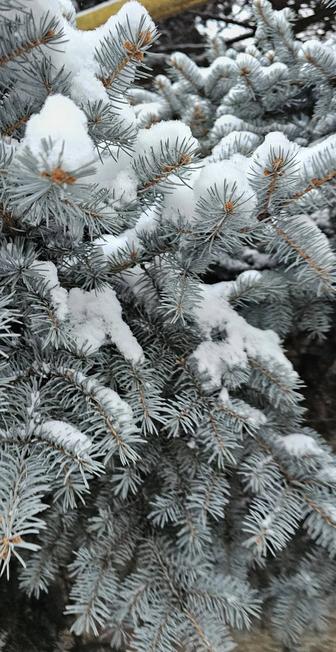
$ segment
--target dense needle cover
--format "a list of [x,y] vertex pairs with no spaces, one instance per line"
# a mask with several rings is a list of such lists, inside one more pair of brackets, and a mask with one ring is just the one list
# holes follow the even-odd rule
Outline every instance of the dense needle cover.
[[[330,326],[334,298],[335,258],[332,248],[335,160],[334,44],[294,42],[287,10],[274,12],[267,0],[255,0],[256,43],[245,52],[210,50],[213,61],[208,69],[200,69],[182,53],[172,56],[177,82],[161,76],[155,83],[160,92],[140,89],[136,80],[150,74],[145,55],[158,36],[146,10],[132,0],[95,32],[78,32],[70,0],[0,0],[0,76],[1,326],[0,537],[1,582],[0,650],[21,651],[112,649],[133,652],[230,652],[237,632],[268,622],[275,640],[290,650],[302,650],[307,631],[326,631],[335,606],[336,498],[336,458],[323,438],[305,423],[299,377],[284,352],[283,337],[300,329],[309,339],[324,336]],[[57,621],[50,607],[56,595],[65,616]],[[41,609],[42,629],[32,632],[32,618]],[[13,595],[22,607],[22,623],[13,614]]]

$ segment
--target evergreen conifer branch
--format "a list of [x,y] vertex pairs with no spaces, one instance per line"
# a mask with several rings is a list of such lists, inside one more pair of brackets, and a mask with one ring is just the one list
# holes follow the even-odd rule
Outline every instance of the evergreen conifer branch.
[[[13,587],[47,605],[57,590],[66,619],[49,627],[45,645],[41,631],[41,651],[65,647],[63,632],[80,647],[112,645],[121,650],[164,652],[225,651],[233,650],[235,631],[254,627],[258,618],[271,621],[275,637],[294,650],[309,627],[327,628],[335,579],[330,560],[335,551],[335,457],[323,438],[305,426],[301,380],[284,353],[283,338],[290,334],[326,336],[333,310],[335,258],[332,247],[334,191],[334,118],[333,45],[295,41],[288,9],[276,13],[267,0],[253,2],[257,23],[254,43],[243,51],[227,48],[220,34],[209,40],[209,67],[202,69],[183,53],[173,54],[171,79],[160,75],[153,91],[133,86],[137,79],[148,76],[146,53],[156,38],[155,26],[138,2],[130,2],[95,33],[78,32],[74,26],[74,12],[67,0],[31,1],[30,11],[15,2],[1,14],[0,32],[5,38],[0,115],[0,195],[2,223],[0,257],[0,337],[4,353],[1,368],[0,498],[0,536],[3,573],[11,567],[10,582],[0,586],[5,605]],[[51,20],[60,38],[31,48]],[[307,618],[307,603],[315,599],[317,607],[311,624]],[[14,556],[23,564],[17,578]],[[12,645],[22,646],[19,635]]]

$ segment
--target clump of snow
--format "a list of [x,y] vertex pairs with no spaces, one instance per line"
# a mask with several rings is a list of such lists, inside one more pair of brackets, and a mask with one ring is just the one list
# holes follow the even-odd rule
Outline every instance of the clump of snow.
[[119,199],[128,203],[135,201],[137,197],[137,181],[134,174],[131,170],[121,170],[113,179],[111,188],[114,192],[116,197],[120,198]]
[[233,405],[230,396],[226,387],[222,387],[219,393],[218,397],[218,401],[228,408],[233,407],[237,413],[238,410],[240,416],[248,422],[250,426],[258,427],[266,423],[267,419],[265,415],[259,410],[240,400],[238,402],[237,398],[234,406]]
[[147,152],[148,156],[152,152],[158,155],[161,150],[161,145],[162,141],[170,144],[172,153],[173,151],[174,153],[176,142],[190,142],[196,147],[198,144],[197,140],[193,137],[189,127],[179,120],[170,120],[163,123],[158,123],[151,126],[150,129],[144,129],[139,131],[136,142],[136,152],[140,154]]
[[[129,243],[126,233],[127,231],[118,236],[115,236],[111,234],[107,234],[101,237],[94,240],[94,244],[100,247],[101,251],[106,258],[115,255],[119,253],[127,247]],[[135,232],[133,241],[132,239],[133,244],[136,237]],[[127,230],[133,233],[134,229]]]
[[[280,157],[285,161],[295,160],[297,168],[300,161],[298,155],[300,149],[297,143],[289,141],[285,135],[281,132],[271,132],[265,136],[264,142],[258,146],[251,158],[250,167],[252,174],[255,170],[256,165],[272,170],[272,162],[276,159]],[[286,169],[282,168],[282,180],[286,179]]]
[[304,168],[304,173],[308,183],[313,177],[318,176],[318,166],[321,160],[323,161],[323,175],[327,173],[326,164],[329,163],[329,169],[334,171],[336,159],[336,135],[334,134],[310,146],[300,148],[300,159]]
[[241,358],[240,351],[231,347],[229,341],[225,344],[222,342],[207,340],[198,345],[192,356],[196,359],[200,374],[206,374],[210,381],[211,385],[215,388],[219,388],[222,383],[222,378],[224,371],[227,366],[232,367],[241,363]]
[[230,161],[225,160],[208,164],[203,168],[194,184],[194,192],[196,201],[203,197],[204,198],[210,197],[211,188],[216,187],[218,194],[222,193],[223,199],[223,203],[229,200],[234,203],[241,204],[240,212],[247,216],[251,215],[255,211],[256,203],[256,199],[253,191],[247,180],[246,176],[237,165]]
[[99,402],[106,412],[110,414],[112,419],[117,421],[119,425],[123,425],[129,428],[136,428],[133,413],[131,406],[114,391],[110,388],[99,384],[94,377],[88,377],[76,370],[74,373],[75,382],[83,388],[87,394],[92,395]]
[[272,267],[272,259],[271,255],[261,252],[250,247],[243,247],[242,258],[245,262],[246,261],[256,269],[263,269],[266,267]]
[[[135,164],[138,174],[143,167],[141,163],[143,159],[146,161],[147,165],[153,168],[153,175],[159,175],[162,171],[158,165],[158,162],[165,165],[169,160],[181,167],[181,163],[178,159],[178,152],[186,153],[190,159],[190,163],[198,146],[198,142],[192,135],[190,128],[182,122],[177,120],[171,120],[152,125],[149,129],[143,129],[139,130],[135,145]],[[169,175],[176,183],[180,182],[173,169]],[[164,175],[168,176],[168,171],[164,170]]]
[[239,279],[243,281],[254,282],[256,282],[262,279],[262,274],[257,270],[246,270],[239,275]]
[[[123,24],[129,28],[134,39],[137,35],[140,24],[143,32],[149,31],[151,33],[155,33],[155,24],[146,10],[143,5],[135,0],[131,0],[123,5],[115,17],[115,23]],[[104,31],[107,31],[109,21],[107,21]]]
[[120,26],[124,29],[129,41],[139,37],[139,29],[144,34],[155,34],[155,26],[145,8],[135,1],[128,2],[121,8],[117,14],[110,17],[105,24],[94,30],[80,30],[75,28],[74,11],[69,0],[33,0],[32,9],[35,21],[38,22],[48,11],[50,16],[56,16],[64,34],[64,38],[61,49],[49,50],[49,55],[55,67],[59,69],[63,66],[71,81],[70,90],[72,97],[81,103],[86,103],[89,97],[90,101],[102,99],[109,103],[108,92],[99,78],[101,73],[96,54],[103,42],[111,42],[119,40]]
[[288,453],[296,457],[302,457],[314,455],[320,455],[324,453],[316,441],[310,436],[306,435],[302,433],[294,433],[281,438],[281,443]]
[[135,427],[134,421],[134,417],[132,409],[130,405],[124,400],[113,390],[111,388],[100,386],[99,388],[95,387],[95,395],[100,402],[104,404],[109,406],[109,411],[112,411],[116,419],[121,426],[131,427]]
[[108,336],[126,358],[136,364],[143,360],[143,351],[127,324],[122,320],[122,309],[113,288],[106,288],[97,294],[94,290],[87,292],[78,288],[74,288],[69,291],[68,301],[69,317],[69,332],[80,348],[85,346],[90,353],[97,351],[106,341]]
[[91,442],[89,438],[70,423],[58,420],[49,420],[40,425],[41,434],[48,437],[61,446],[76,450],[76,452],[84,453],[90,448]]
[[229,134],[233,131],[241,131],[246,130],[246,123],[241,119],[233,115],[225,114],[216,119],[216,120],[211,131],[211,136],[212,142],[216,143]]
[[256,270],[252,269],[241,272],[234,281],[225,281],[225,290],[222,292],[225,293],[225,297],[229,302],[236,294],[238,288],[238,293],[240,292],[241,284],[245,285],[250,288],[252,286],[256,287],[262,279],[262,274]]
[[[32,153],[38,160],[41,169],[45,170],[46,166],[50,168],[55,168],[59,166],[68,171],[72,171],[92,163],[96,157],[93,143],[87,132],[87,119],[83,111],[70,99],[64,96],[57,94],[48,97],[39,113],[32,116],[27,123],[25,135],[21,146],[29,148]],[[50,142],[52,145],[47,154],[43,145]]]
[[[243,149],[243,153],[250,153],[256,148],[260,141],[260,136],[249,131],[232,131],[231,133],[223,137],[212,150],[211,160],[215,161],[230,158],[233,154],[241,152]],[[248,164],[248,159],[246,159],[246,163]]]
[[132,167],[132,159],[126,152],[118,151],[114,159],[111,155],[105,156],[97,162],[95,172],[90,180],[99,185],[110,189],[113,194],[115,201],[115,206],[118,207],[129,204],[135,201],[137,197],[137,191],[138,179]]
[[141,249],[142,246],[139,237],[140,239],[141,234],[149,233],[155,229],[157,225],[157,221],[159,216],[158,211],[158,206],[155,204],[145,209],[141,214],[134,228],[125,230],[120,236],[114,236],[110,234],[107,234],[95,240],[94,244],[100,247],[105,257],[117,254],[119,251],[127,246],[133,249]]
[[179,185],[174,188],[174,192],[165,194],[162,203],[162,219],[176,224],[180,219],[190,221],[193,219],[194,215],[195,202],[193,189],[188,185]]
[[[200,285],[200,300],[193,310],[194,317],[204,337],[204,341],[199,345],[193,353],[198,365],[199,372],[207,375],[212,386],[220,389],[222,376],[225,370],[237,366],[247,369],[249,358],[257,358],[272,366],[279,365],[293,374],[294,372],[291,364],[283,353],[279,337],[273,330],[261,330],[251,325],[231,307],[227,299],[230,289],[225,281],[211,285]],[[217,341],[212,341],[211,336],[213,329],[217,329],[223,333],[223,340]]]
[[[135,363],[143,361],[143,351],[127,324],[122,320],[122,309],[119,301],[113,289],[108,287],[97,294],[94,290],[87,292],[79,288],[72,288],[69,292],[60,286],[55,265],[49,261],[35,261],[31,267],[46,281],[46,287],[50,293],[52,304],[59,320],[64,322],[64,327],[79,347],[85,346],[89,353],[93,353],[106,343],[107,338],[111,339],[126,359]],[[143,213],[142,222],[144,227],[146,218]]]
[[325,464],[319,473],[319,477],[322,481],[327,482],[329,482],[333,484],[335,483],[336,485],[336,465],[334,464]]
[[170,108],[168,104],[160,99],[159,101],[153,102],[144,102],[134,107],[134,110],[139,128],[146,128],[155,123],[159,121],[164,119],[168,119],[170,112]]
[[84,68],[79,71],[73,76],[71,84],[71,95],[72,99],[80,104],[83,100],[83,98],[92,98],[96,101],[102,100],[106,103],[106,90],[103,85],[90,68]]
[[226,387],[222,387],[220,393],[219,391],[218,399],[221,403],[225,404],[229,403],[230,399],[230,397],[228,391]]
[[31,267],[33,269],[44,279],[46,288],[50,293],[52,304],[55,310],[56,317],[62,322],[66,317],[68,312],[67,299],[68,297],[67,290],[61,287],[59,282],[57,270],[56,266],[50,261],[34,261]]

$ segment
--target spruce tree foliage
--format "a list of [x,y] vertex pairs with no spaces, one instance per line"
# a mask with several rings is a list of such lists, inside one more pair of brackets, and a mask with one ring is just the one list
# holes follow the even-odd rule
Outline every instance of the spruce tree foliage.
[[[75,28],[71,4],[65,0],[1,2],[1,236],[0,269],[1,280],[0,323],[1,350],[0,515],[1,603],[7,606],[0,620],[1,647],[12,651],[86,649],[95,640],[116,650],[138,652],[227,652],[233,649],[235,632],[269,620],[276,639],[291,650],[299,650],[306,629],[322,631],[335,607],[336,497],[336,459],[325,441],[305,424],[299,377],[285,355],[281,340],[301,314],[302,328],[314,335],[325,334],[333,295],[335,259],[327,239],[309,215],[310,202],[331,202],[334,173],[333,136],[324,137],[308,148],[304,127],[262,116],[250,131],[238,128],[230,144],[203,157],[203,148],[184,122],[168,120],[153,125],[145,124],[129,103],[144,93],[131,87],[147,72],[145,54],[156,38],[155,28],[146,11],[132,1],[96,32],[80,33]],[[47,604],[40,641],[32,643],[31,613]],[[212,282],[211,269],[220,260],[238,271],[231,280]],[[251,255],[271,261],[267,272],[240,268],[248,247]],[[11,617],[12,594],[20,596],[28,622]],[[51,614],[50,604],[57,589],[65,618]],[[227,125],[246,124],[237,113],[228,117]],[[323,82],[323,94],[331,104],[328,82]],[[262,38],[277,39],[270,28]]]
[[[238,256],[225,251],[212,265],[216,278],[231,279],[244,270],[259,269],[267,287],[273,284],[274,271],[279,275],[278,281],[282,289],[282,301],[266,289],[263,312],[250,306],[248,318],[264,328],[270,326],[282,336],[301,330],[317,335],[328,332],[331,316],[331,305],[325,293],[307,298],[308,285],[293,283],[293,268],[287,264],[295,258],[299,259],[305,251],[312,233],[308,237],[306,228],[312,228],[318,237],[312,222],[316,223],[327,235],[335,249],[333,208],[334,204],[335,86],[334,82],[335,42],[312,40],[301,42],[296,39],[292,24],[293,18],[290,8],[274,11],[269,0],[254,0],[252,6],[256,22],[255,39],[245,49],[228,47],[220,33],[207,37],[208,67],[202,68],[183,52],[176,52],[169,59],[168,75],[159,75],[155,80],[155,92],[142,89],[132,89],[130,93],[140,127],[147,127],[160,121],[174,118],[181,119],[191,128],[207,161],[216,163],[230,159],[235,155],[250,156],[268,137],[271,144],[276,142],[271,134],[279,131],[293,143],[291,153],[285,148],[287,176],[296,200],[287,202],[285,208],[273,194],[273,181],[278,174],[276,170],[261,182],[249,179],[260,199],[259,221],[264,222],[274,210],[287,220],[283,245],[274,252],[268,239],[265,246],[262,224]],[[287,258],[288,237],[295,247]],[[274,153],[280,152],[282,146],[279,140]],[[279,169],[279,182],[283,173]],[[303,214],[307,218],[303,227]],[[302,186],[304,176],[306,187]]]

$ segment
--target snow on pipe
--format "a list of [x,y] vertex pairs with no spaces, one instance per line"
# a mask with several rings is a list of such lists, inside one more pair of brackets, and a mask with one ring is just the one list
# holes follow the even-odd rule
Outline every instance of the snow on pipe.
[[[108,1],[80,12],[76,16],[77,27],[84,30],[91,30],[101,25],[107,21],[110,16],[116,14],[123,5],[125,4],[126,0],[108,0]],[[205,0],[142,0],[142,4],[149,12],[154,19],[162,19],[189,9],[198,5],[205,4]]]

